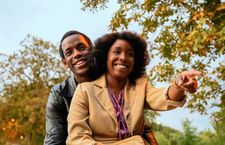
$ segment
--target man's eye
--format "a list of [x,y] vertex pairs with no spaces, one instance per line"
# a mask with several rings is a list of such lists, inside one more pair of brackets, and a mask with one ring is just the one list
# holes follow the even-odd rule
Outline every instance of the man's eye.
[[68,56],[72,54],[72,53],[73,52],[69,51],[64,54],[67,56]]
[[81,45],[76,49],[81,51],[86,49],[87,47],[85,45]]

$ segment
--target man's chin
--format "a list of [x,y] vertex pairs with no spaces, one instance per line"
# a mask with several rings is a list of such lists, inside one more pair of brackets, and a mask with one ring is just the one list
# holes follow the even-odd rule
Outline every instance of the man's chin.
[[72,71],[75,76],[87,76],[88,74],[88,68],[83,68],[81,69],[77,70],[79,69],[74,69],[74,71]]

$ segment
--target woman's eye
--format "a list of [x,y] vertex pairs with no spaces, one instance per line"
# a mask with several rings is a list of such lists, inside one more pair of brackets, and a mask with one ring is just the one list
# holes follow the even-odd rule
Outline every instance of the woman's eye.
[[113,52],[116,54],[119,54],[120,52],[121,51],[117,50]]
[[134,56],[134,54],[135,53],[131,52],[127,54],[130,56]]

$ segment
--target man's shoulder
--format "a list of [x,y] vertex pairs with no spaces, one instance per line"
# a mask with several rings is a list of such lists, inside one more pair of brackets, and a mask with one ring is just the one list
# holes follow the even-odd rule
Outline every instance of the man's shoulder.
[[52,91],[62,92],[64,90],[68,88],[74,87],[75,89],[75,81],[73,79],[75,78],[72,76],[67,77],[63,82],[62,80],[62,82],[57,84],[52,87]]
[[48,103],[47,103],[48,105],[46,106],[56,106],[56,104],[62,104],[66,103],[68,109],[69,107],[69,106],[71,99],[73,96],[73,94],[75,90],[76,84],[75,86],[75,81],[73,80],[74,78],[75,77],[71,76],[67,78],[62,82],[52,87],[50,94],[48,98]]
[[76,88],[76,84],[73,76],[70,76],[62,82],[52,87],[51,92],[51,94],[54,96],[52,97],[62,96],[60,97],[71,99],[73,96],[74,92]]

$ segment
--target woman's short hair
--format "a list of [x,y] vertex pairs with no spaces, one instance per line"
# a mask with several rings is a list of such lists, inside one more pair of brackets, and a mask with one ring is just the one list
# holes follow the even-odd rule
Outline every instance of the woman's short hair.
[[106,72],[107,68],[106,64],[107,62],[107,58],[110,47],[114,44],[116,40],[124,40],[126,41],[133,47],[135,55],[134,62],[133,70],[128,77],[129,81],[133,83],[134,83],[136,79],[144,75],[145,73],[145,68],[149,59],[147,53],[147,43],[145,39],[136,33],[135,32],[127,31],[124,31],[120,32],[115,32],[104,35],[96,40],[94,44],[95,44],[95,49],[92,53],[90,59],[90,66],[92,74],[93,75],[97,78]]

